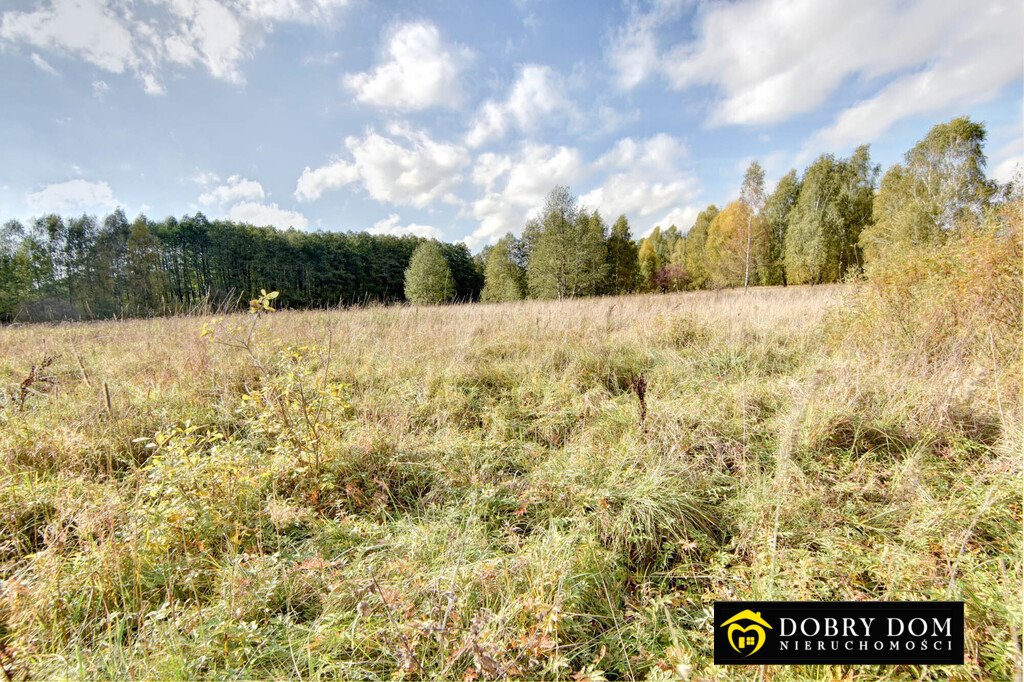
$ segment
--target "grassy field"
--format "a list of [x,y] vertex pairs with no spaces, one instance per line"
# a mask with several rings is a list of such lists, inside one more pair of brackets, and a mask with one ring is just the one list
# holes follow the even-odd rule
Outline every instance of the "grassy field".
[[[682,679],[1008,679],[1019,673],[1021,598],[1020,340],[992,334],[941,346],[914,346],[922,325],[902,334],[899,320],[883,326],[853,285],[426,308],[398,307],[0,328],[0,635],[9,671],[34,677],[192,678],[196,677]],[[865,600],[954,599],[967,601],[967,663],[962,667],[715,668],[712,664],[711,604],[717,599]]]

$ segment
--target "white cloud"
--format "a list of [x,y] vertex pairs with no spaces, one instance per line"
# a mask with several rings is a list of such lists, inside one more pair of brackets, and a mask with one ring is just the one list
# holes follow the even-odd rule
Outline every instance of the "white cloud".
[[300,200],[316,200],[326,191],[340,188],[357,181],[360,173],[354,164],[343,160],[336,160],[326,165],[313,169],[307,166],[298,180],[294,196]]
[[508,232],[518,233],[528,218],[540,209],[548,193],[556,185],[574,185],[592,174],[603,178],[599,185],[579,198],[581,205],[599,210],[609,222],[623,212],[632,221],[635,231],[648,231],[656,225],[668,226],[674,224],[685,230],[690,226],[698,211],[692,204],[699,190],[697,179],[683,166],[688,152],[682,142],[665,133],[643,139],[623,138],[593,164],[585,164],[578,149],[526,143],[515,156],[491,153],[479,154],[471,174],[473,181],[484,193],[463,212],[479,221],[479,227],[463,240],[472,248],[495,241]]
[[40,50],[78,58],[104,71],[115,74],[131,73],[137,77],[148,94],[163,94],[160,74],[169,68],[202,67],[213,77],[233,83],[243,82],[241,63],[251,57],[275,22],[324,22],[330,20],[336,9],[345,5],[347,0],[149,0],[143,13],[137,3],[120,0],[37,0],[35,8],[24,11],[12,10],[0,13],[0,43],[23,44]]
[[344,8],[349,5],[349,0],[244,0],[241,4],[245,15],[265,21],[282,21],[305,23],[320,23],[330,21],[333,17],[336,10]]
[[697,197],[699,186],[695,177],[683,167],[682,163],[687,157],[687,150],[682,142],[666,134],[659,134],[646,139],[622,138],[594,164],[594,170],[606,172],[601,184],[580,197],[581,204],[598,209],[609,221],[624,213],[638,230],[648,231],[656,225],[667,227],[673,223],[685,231],[690,225],[689,216],[696,215],[693,207],[688,205]]
[[96,80],[91,83],[94,97],[102,99],[110,89],[110,87],[104,80]]
[[989,177],[1003,184],[1015,179],[1019,175],[1024,174],[1024,136],[1018,136],[1016,139],[1003,146],[991,155],[993,163],[990,167]]
[[144,73],[140,75],[143,85],[144,92],[149,95],[156,96],[165,94],[165,89],[156,78],[153,74]]
[[52,4],[29,12],[7,11],[0,18],[0,38],[12,42],[23,42],[44,50],[50,49],[77,56],[104,70],[115,73],[122,73],[133,60],[132,37],[121,18],[102,0],[54,0]]
[[303,58],[303,64],[309,66],[327,66],[335,63],[344,55],[339,51],[325,52],[310,54]]
[[440,240],[442,237],[441,232],[436,228],[432,226],[411,223],[407,225],[400,225],[401,220],[399,214],[391,214],[386,218],[378,221],[370,228],[366,231],[370,234],[381,235],[385,234],[389,235],[402,236],[412,235],[422,237]]
[[458,77],[461,69],[470,57],[466,48],[450,47],[443,44],[437,26],[427,22],[417,22],[399,26],[390,37],[386,61],[369,72],[346,75],[344,82],[355,94],[358,101],[375,106],[400,110],[420,110],[435,106],[457,107],[461,94]]
[[969,3],[958,0],[841,0],[825,3],[815,0],[744,0],[732,3],[710,3],[700,6],[694,40],[664,51],[657,50],[657,31],[673,14],[662,5],[645,14],[637,12],[612,44],[609,56],[622,87],[631,87],[659,70],[676,90],[709,85],[717,94],[708,118],[711,124],[761,125],[778,123],[822,107],[839,88],[852,81],[862,90],[874,82],[886,83],[879,92],[850,108],[819,136],[819,143],[836,146],[857,141],[869,141],[900,119],[985,100],[1021,76],[1024,53],[1018,33],[1024,18],[1019,0],[991,0]]
[[55,68],[37,53],[32,53],[31,60],[36,67],[45,72],[51,75],[59,75]]
[[647,11],[641,11],[638,6],[633,6],[626,24],[617,30],[611,42],[608,59],[616,73],[616,83],[619,88],[627,90],[634,88],[660,68],[662,57],[656,30],[661,25],[677,16],[683,5],[680,0],[659,0]]
[[199,197],[199,203],[222,214],[225,207],[229,206],[226,215],[228,219],[260,226],[271,226],[281,229],[292,227],[305,230],[310,223],[302,213],[281,208],[277,203],[265,202],[267,195],[261,183],[236,174],[228,177],[222,184],[219,176],[209,171],[197,171],[190,180],[206,189]]
[[202,171],[198,170],[191,176],[188,179],[197,184],[205,187],[220,181],[220,177],[216,174],[210,171]]
[[228,213],[228,218],[234,221],[243,222],[259,226],[271,226],[281,229],[292,227],[305,230],[308,226],[308,219],[301,213],[280,208],[276,203],[268,204],[250,201],[245,201],[232,206]]
[[527,143],[515,157],[483,153],[479,158],[473,172],[474,183],[484,188],[484,195],[468,208],[468,214],[479,221],[479,227],[463,240],[472,248],[495,241],[508,232],[519,233],[529,216],[541,208],[547,194],[556,185],[570,185],[584,177],[585,166],[578,150],[563,146],[558,147]]
[[1024,174],[1024,155],[1019,155],[1015,157],[1008,157],[996,165],[991,172],[990,176],[997,181],[1001,183],[1007,183]]
[[663,230],[675,225],[682,233],[688,231],[693,225],[701,209],[693,206],[673,208],[659,220],[650,225],[645,231],[641,232],[639,236],[648,236],[655,228],[660,226]]
[[372,198],[380,202],[413,206],[422,208],[440,199],[451,200],[450,192],[462,179],[460,172],[468,162],[468,155],[463,147],[434,141],[424,133],[393,124],[388,129],[389,138],[371,129],[362,137],[349,136],[344,142],[352,160],[340,159],[316,169],[306,168],[297,182],[295,196],[301,200],[317,200],[326,190],[338,188],[358,182]]
[[92,182],[81,179],[75,179],[69,181],[51,184],[36,192],[26,195],[26,202],[32,211],[50,213],[97,212],[111,210],[119,205],[108,183],[104,181]]
[[259,182],[247,179],[235,174],[227,179],[226,183],[212,188],[200,195],[199,202],[204,205],[224,205],[236,202],[261,200],[265,198],[265,191]]
[[472,179],[475,184],[481,186],[488,192],[494,191],[494,183],[512,169],[512,158],[506,155],[487,152],[479,155],[476,160],[472,173]]
[[574,119],[579,116],[573,104],[565,95],[566,87],[562,79],[548,66],[528,65],[522,68],[506,99],[500,103],[489,99],[480,108],[466,137],[467,144],[471,147],[477,147],[494,139],[500,139],[514,126],[523,131],[530,132],[554,118],[565,118]]
[[635,123],[641,119],[641,110],[637,108],[625,111],[620,111],[606,105],[599,105],[592,115],[593,124],[591,126],[591,132],[600,135],[607,135],[615,132],[629,124]]
[[993,98],[1007,83],[1019,81],[1023,72],[1024,45],[1021,41],[1020,26],[1024,24],[1024,4],[1014,2],[1004,5],[993,3],[985,9],[974,5],[971,20],[960,26],[945,42],[941,51],[929,61],[925,68],[898,78],[874,95],[842,111],[831,125],[817,132],[808,143],[808,150],[845,149],[858,143],[875,139],[899,120],[914,115],[937,114],[953,107],[975,104]]
[[246,38],[245,18],[217,0],[171,0],[168,7],[179,22],[179,32],[166,38],[163,46],[170,61],[185,66],[192,66],[197,63],[203,65],[213,77],[235,83],[244,82],[239,63],[250,56],[251,43]]

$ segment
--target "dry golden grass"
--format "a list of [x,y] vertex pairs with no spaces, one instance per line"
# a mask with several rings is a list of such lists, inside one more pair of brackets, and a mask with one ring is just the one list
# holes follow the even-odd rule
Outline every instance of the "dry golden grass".
[[[0,328],[0,385],[12,393],[48,353],[55,384],[0,407],[0,640],[35,677],[311,677],[746,678],[754,672],[711,667],[710,607],[715,599],[965,599],[968,611],[968,664],[962,668],[860,668],[866,679],[991,679],[1011,676],[1017,667],[1021,549],[1019,382],[1014,349],[932,366],[871,350],[884,342],[851,303],[857,288],[777,288],[493,305],[302,312]],[[840,679],[847,670],[822,667],[771,669],[774,679]],[[645,384],[643,420],[636,390]]]

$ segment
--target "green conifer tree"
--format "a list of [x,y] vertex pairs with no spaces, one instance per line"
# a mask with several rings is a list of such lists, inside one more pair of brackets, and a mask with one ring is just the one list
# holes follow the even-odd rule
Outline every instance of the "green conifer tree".
[[637,287],[638,269],[638,248],[632,237],[629,224],[625,215],[620,215],[614,224],[607,243],[608,271],[608,292],[614,294],[621,294],[633,291]]

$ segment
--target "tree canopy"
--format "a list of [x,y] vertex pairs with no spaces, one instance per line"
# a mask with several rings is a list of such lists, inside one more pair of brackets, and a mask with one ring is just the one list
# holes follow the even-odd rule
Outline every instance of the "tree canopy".
[[486,302],[503,302],[519,300],[525,298],[525,273],[522,267],[515,259],[516,239],[509,233],[490,249],[486,260],[485,271],[485,283],[481,297]]
[[760,274],[761,281],[765,284],[786,284],[784,259],[785,239],[791,212],[797,201],[800,190],[800,182],[795,170],[791,170],[780,179],[771,195],[767,197],[764,209],[764,216],[769,235],[768,252],[764,270]]
[[871,222],[876,168],[871,165],[868,148],[861,145],[849,159],[838,159],[830,154],[821,155],[807,170],[801,182],[798,197],[790,213],[784,244],[785,275],[788,284],[838,282],[848,271],[861,267],[859,239],[862,231]]
[[874,202],[875,224],[864,231],[860,241],[867,259],[872,259],[888,248],[940,242],[944,235],[962,226],[977,224],[980,220],[985,206],[995,192],[995,187],[985,176],[986,158],[983,150],[986,137],[985,126],[964,116],[933,127],[926,136],[905,154],[903,163],[894,165],[886,172]]
[[404,289],[406,297],[411,303],[423,305],[439,304],[450,301],[455,294],[456,288],[451,269],[439,244],[434,241],[427,241],[420,244],[413,253],[409,265],[404,274]]
[[713,287],[741,286],[745,284],[748,261],[755,271],[760,270],[766,260],[768,241],[768,234],[765,221],[753,212],[749,205],[742,201],[734,201],[717,214],[710,224],[705,249],[709,280]]
[[528,227],[528,233],[523,237],[530,242],[527,279],[529,294],[535,298],[563,298],[592,295],[599,292],[605,277],[606,262],[605,227],[599,215],[580,208],[567,187],[558,186],[548,196],[540,219]]
[[632,292],[637,286],[638,268],[638,248],[633,239],[628,221],[625,215],[620,215],[613,225],[607,246],[607,266],[609,278],[608,293],[617,294]]

